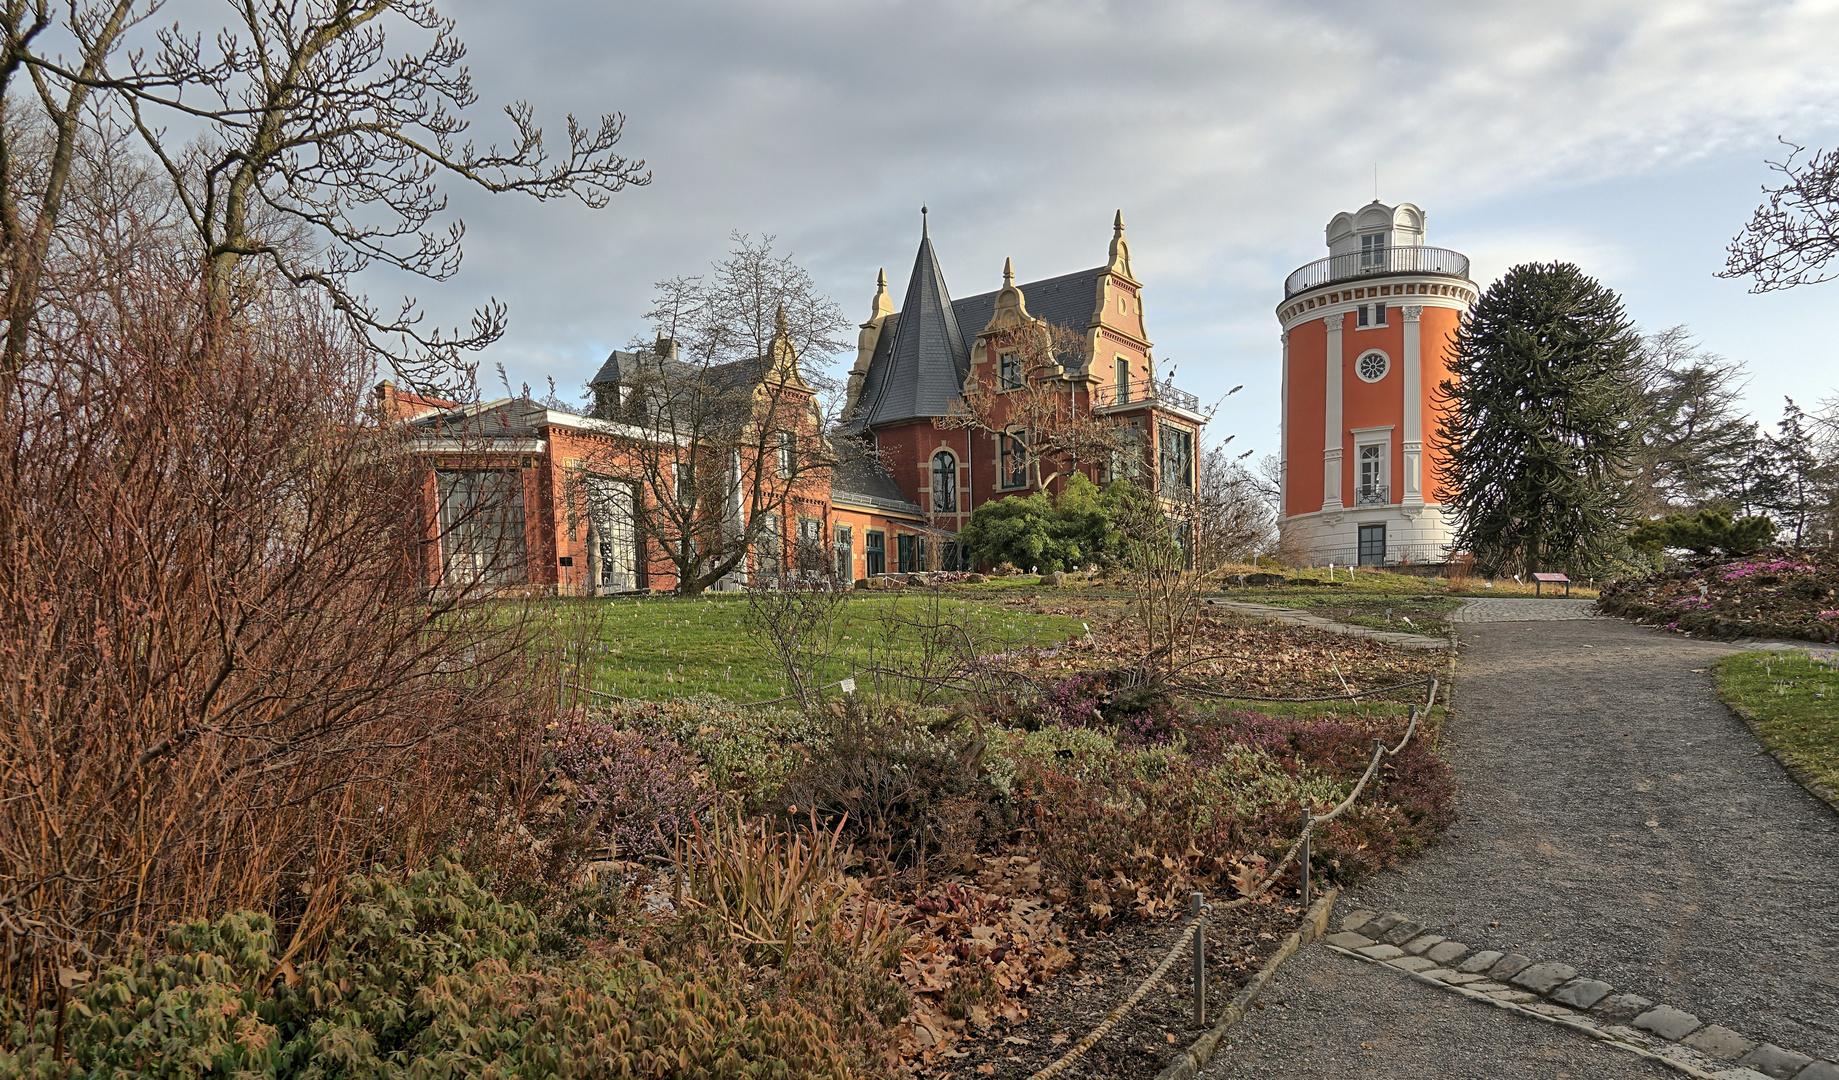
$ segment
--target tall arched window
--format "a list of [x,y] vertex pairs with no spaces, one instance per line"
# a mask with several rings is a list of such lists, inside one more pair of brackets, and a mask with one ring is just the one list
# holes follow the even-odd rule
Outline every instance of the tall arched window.
[[938,512],[957,512],[957,467],[955,457],[950,451],[941,450],[933,457],[932,480],[932,491],[933,511]]

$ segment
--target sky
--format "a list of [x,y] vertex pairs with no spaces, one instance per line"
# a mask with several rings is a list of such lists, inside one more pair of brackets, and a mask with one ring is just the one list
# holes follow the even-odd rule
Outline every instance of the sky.
[[505,130],[496,105],[525,98],[558,134],[567,114],[625,113],[623,151],[650,164],[652,184],[619,193],[605,209],[449,188],[468,232],[462,273],[439,286],[376,274],[367,285],[379,299],[414,291],[435,317],[458,322],[488,295],[510,305],[510,330],[482,362],[542,391],[549,377],[571,398],[609,350],[642,333],[653,281],[701,271],[727,251],[731,232],[772,235],[854,319],[866,318],[880,267],[899,303],[917,246],[922,203],[953,295],[996,289],[1007,256],[1024,282],[1104,263],[1114,210],[1123,210],[1160,370],[1209,403],[1244,385],[1221,404],[1210,433],[1261,453],[1275,451],[1281,357],[1276,309],[1288,271],[1324,255],[1327,220],[1377,197],[1425,208],[1429,243],[1465,252],[1483,286],[1518,261],[1571,260],[1619,292],[1643,329],[1686,324],[1707,348],[1746,365],[1751,413],[1772,423],[1786,394],[1808,404],[1839,392],[1839,361],[1825,314],[1839,303],[1839,282],[1762,296],[1715,275],[1788,140],[1815,147],[1839,144],[1839,0],[1806,3],[1583,0],[1497,2],[1030,2],[1026,0],[684,0],[647,4],[450,0],[480,99],[473,135],[484,142]]

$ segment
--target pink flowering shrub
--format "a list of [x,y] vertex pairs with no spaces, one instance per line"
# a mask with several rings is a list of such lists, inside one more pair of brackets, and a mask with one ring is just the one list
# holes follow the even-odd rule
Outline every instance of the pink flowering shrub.
[[1762,574],[1781,575],[1808,573],[1818,573],[1818,567],[1797,559],[1777,556],[1764,558],[1755,558],[1723,568],[1720,575],[1723,581],[1730,582]]

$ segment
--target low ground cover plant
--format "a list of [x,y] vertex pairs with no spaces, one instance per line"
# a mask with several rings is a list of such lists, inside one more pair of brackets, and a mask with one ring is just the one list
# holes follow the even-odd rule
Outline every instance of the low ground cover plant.
[[716,1077],[856,1076],[876,1067],[859,1030],[845,1033],[802,1001],[824,994],[773,994],[690,950],[643,950],[610,944],[568,959],[540,950],[536,916],[515,904],[507,904],[455,863],[439,859],[431,869],[407,875],[361,874],[344,883],[343,910],[318,959],[296,965],[283,956],[284,943],[269,915],[246,911],[172,927],[159,950],[141,950],[72,990],[70,1000],[33,1018],[29,1031],[15,1030],[0,1054],[0,1074],[52,1077],[80,1075],[298,1077],[693,1075]]
[[1606,613],[1679,632],[1717,638],[1756,637],[1789,637],[1821,642],[1839,641],[1839,560],[1832,552],[1807,549],[1776,549],[1741,559],[1696,561],[1678,564],[1649,577],[1619,581],[1605,588],[1599,607]]

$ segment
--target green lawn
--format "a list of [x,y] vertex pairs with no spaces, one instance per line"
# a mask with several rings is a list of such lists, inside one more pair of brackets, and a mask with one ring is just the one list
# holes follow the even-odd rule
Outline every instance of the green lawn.
[[1759,737],[1772,749],[1779,750],[1831,790],[1839,791],[1839,662],[1834,653],[1747,653],[1727,658],[1716,664],[1718,693],[1727,703],[1745,708],[1752,714]]
[[[743,596],[710,596],[697,598],[664,597],[545,601],[536,616],[550,620],[553,640],[566,649],[582,683],[600,691],[628,697],[659,699],[709,692],[738,702],[776,698],[788,692],[774,657],[747,625],[748,603]],[[852,594],[843,600],[829,656],[820,660],[827,682],[895,656],[910,666],[919,648],[916,631],[895,621],[924,614],[926,593]],[[1081,619],[1031,613],[1003,605],[945,595],[938,600],[944,610],[968,622],[982,652],[993,653],[1020,646],[1052,646],[1084,632]]]

